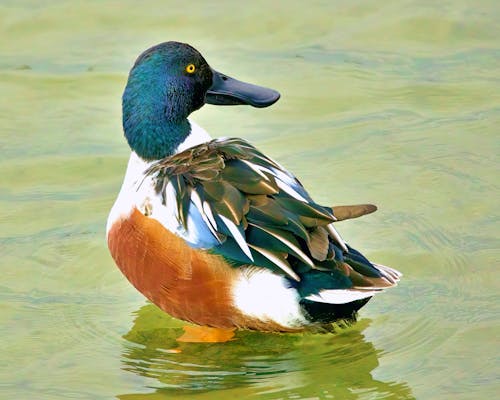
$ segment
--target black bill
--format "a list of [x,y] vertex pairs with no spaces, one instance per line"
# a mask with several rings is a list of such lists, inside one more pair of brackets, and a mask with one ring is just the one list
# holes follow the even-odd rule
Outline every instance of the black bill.
[[206,103],[216,105],[250,105],[259,108],[267,107],[273,104],[280,98],[280,94],[275,90],[247,83],[234,79],[212,69],[213,77],[212,85],[207,92],[205,97]]

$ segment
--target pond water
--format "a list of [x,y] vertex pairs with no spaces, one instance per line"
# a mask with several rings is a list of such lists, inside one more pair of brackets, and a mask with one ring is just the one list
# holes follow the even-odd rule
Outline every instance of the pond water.
[[[494,274],[499,262],[500,44],[499,1],[398,1],[251,2],[91,1],[3,1],[0,5],[0,295],[0,399],[158,399],[177,398],[216,399],[250,398],[271,399],[482,399],[499,396],[499,283]],[[176,344],[183,324],[165,315],[133,289],[114,265],[105,243],[106,217],[121,184],[129,152],[122,135],[120,98],[130,66],[143,49],[166,40],[186,41],[200,50],[215,68],[235,77],[278,89],[283,98],[269,109],[206,106],[192,117],[215,136],[239,136],[247,139],[294,172],[320,204],[377,203],[377,214],[337,225],[343,236],[373,259],[403,271],[402,284],[364,306],[357,324],[328,335],[287,335],[239,332],[235,341],[224,344]]]

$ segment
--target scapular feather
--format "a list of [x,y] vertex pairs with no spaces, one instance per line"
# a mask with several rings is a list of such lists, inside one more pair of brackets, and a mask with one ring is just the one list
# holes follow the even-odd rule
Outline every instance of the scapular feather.
[[301,216],[321,220],[327,222],[331,222],[335,221],[332,213],[326,208],[310,202],[306,203],[293,198],[279,197],[277,200],[283,207]]
[[288,223],[288,219],[284,212],[276,203],[273,199],[269,198],[269,202],[259,205],[254,205],[251,199],[250,202],[250,208],[248,213],[248,217],[254,221],[258,221],[266,224],[281,225],[285,225]]
[[336,217],[337,221],[342,221],[348,219],[357,218],[374,212],[378,209],[375,205],[371,204],[360,204],[356,205],[350,205],[336,206],[332,207],[334,216]]
[[186,230],[187,228],[187,223],[190,205],[191,204],[190,200],[190,194],[192,190],[190,187],[186,189],[184,194],[181,199],[177,199],[179,221]]
[[254,261],[253,257],[246,241],[243,231],[243,229],[235,224],[230,220],[222,215],[219,215],[219,217],[239,246],[245,255],[252,261]]
[[252,249],[258,252],[268,259],[280,268],[289,276],[295,280],[300,282],[300,277],[295,273],[289,263],[277,253],[270,251],[262,247],[254,246],[256,245],[248,244]]
[[326,226],[326,228],[331,238],[334,239],[337,244],[341,247],[343,251],[348,252],[348,249],[345,243],[338,232],[336,230],[333,225],[334,224],[330,224]]
[[310,252],[313,258],[319,261],[323,261],[327,259],[329,249],[328,242],[328,232],[323,227],[319,227],[314,229],[310,232],[310,240],[308,246]]
[[296,236],[302,239],[307,243],[310,241],[309,229],[303,224],[298,216],[287,210],[284,210],[284,214],[286,215],[288,221],[287,225],[283,228],[294,234]]
[[[237,189],[230,184],[225,182],[222,183],[223,189],[222,194],[217,201],[212,202],[212,207],[218,214],[223,215],[231,220],[235,225],[239,225],[249,202],[247,198]],[[210,195],[211,192],[204,187],[206,194]]]
[[198,193],[199,187],[192,189],[191,196],[191,201],[198,210],[202,218],[212,234],[217,240],[220,244],[226,239],[226,236],[221,233],[217,231],[217,225],[209,206],[206,202],[202,201],[200,194]]
[[[214,251],[238,263],[253,264],[279,271],[294,280],[299,280],[301,274],[311,268],[335,268],[335,263],[322,265],[329,258],[341,259],[343,254],[335,245],[343,247],[345,243],[338,243],[329,240],[325,230],[335,219],[331,208],[321,206],[313,202],[298,180],[277,163],[270,159],[243,139],[214,139],[156,162],[146,172],[155,180],[155,187],[162,197],[167,207],[175,207],[180,223],[186,228],[190,205],[194,205],[200,213],[207,228],[217,239],[220,244],[214,247]],[[355,254],[351,262],[360,265],[360,269],[366,266]]]
[[295,237],[289,233],[282,230],[275,229],[268,227],[259,226],[254,224],[249,224],[256,228],[261,230],[284,244],[288,248],[288,252],[292,254],[310,266],[314,268],[314,263],[300,248],[300,246]]
[[266,179],[262,179],[262,176],[247,164],[240,160],[230,160],[222,172],[222,179],[224,179],[243,192],[250,194],[261,194],[270,195],[278,193],[278,187],[273,177],[269,177]]
[[291,249],[284,243],[262,229],[254,225],[250,221],[250,225],[246,232],[247,243],[268,249],[275,252],[286,253],[290,253]]

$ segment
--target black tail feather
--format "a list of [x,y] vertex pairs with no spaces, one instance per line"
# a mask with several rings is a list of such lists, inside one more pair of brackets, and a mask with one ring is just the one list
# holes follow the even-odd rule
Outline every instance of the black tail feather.
[[371,299],[369,298],[366,298],[343,304],[335,304],[315,302],[303,299],[300,304],[307,314],[307,316],[311,322],[326,324],[332,323],[341,320],[346,320],[355,321],[357,312],[361,308]]

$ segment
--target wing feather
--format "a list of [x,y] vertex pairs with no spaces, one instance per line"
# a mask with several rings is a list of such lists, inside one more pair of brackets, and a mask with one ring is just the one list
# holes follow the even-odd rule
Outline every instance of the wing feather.
[[254,260],[249,247],[247,243],[242,229],[235,224],[231,220],[227,218],[223,215],[219,215],[219,217],[222,221],[233,237],[245,255],[252,261]]
[[256,228],[261,230],[276,239],[282,243],[288,248],[290,253],[292,253],[304,262],[310,266],[314,268],[314,264],[310,257],[305,254],[300,248],[298,243],[293,236],[286,232],[275,229],[268,227],[261,226],[251,223],[249,224]]
[[[333,293],[346,294],[342,292],[320,292],[322,283],[316,283],[316,276],[330,275],[329,289],[346,289],[346,279],[360,291],[366,285],[368,290],[375,290],[387,283],[392,284],[400,278],[396,271],[382,266],[374,266],[359,253],[347,246],[332,224],[338,219],[333,214],[338,214],[339,220],[357,217],[374,211],[374,206],[368,205],[349,206],[330,208],[315,203],[297,179],[279,164],[267,157],[243,139],[217,139],[191,148],[155,163],[145,172],[155,180],[155,187],[165,205],[173,209],[180,225],[187,229],[187,222],[190,217],[190,207],[194,206],[201,215],[207,230],[217,238],[219,244],[209,250],[225,257],[236,266],[253,264],[278,271],[298,283],[310,271],[316,271],[306,279],[310,283],[304,283],[301,290],[313,296],[324,296]],[[345,273],[343,279],[333,279],[344,264],[350,266],[349,274]]]
[[264,248],[249,244],[252,249],[258,252],[277,266],[282,269],[285,273],[291,277],[296,281],[300,281],[300,277],[295,273],[290,265],[286,260],[281,257],[276,253],[268,250]]

